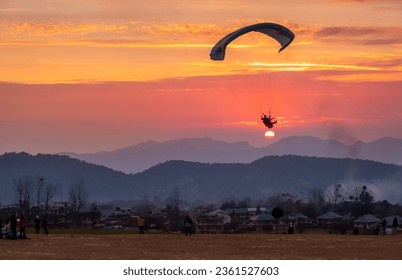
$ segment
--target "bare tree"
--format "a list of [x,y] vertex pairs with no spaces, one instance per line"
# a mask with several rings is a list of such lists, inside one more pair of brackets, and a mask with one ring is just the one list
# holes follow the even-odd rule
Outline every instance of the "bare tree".
[[327,188],[324,194],[326,201],[330,204],[333,209],[333,210],[337,210],[337,206],[344,201],[345,201],[346,193],[342,185],[338,184],[336,185],[334,185]]
[[92,202],[90,206],[90,215],[91,219],[92,229],[95,229],[95,226],[97,222],[100,217],[100,212],[98,210],[98,204],[96,202]]
[[42,194],[44,182],[44,178],[43,177],[39,177],[37,180],[36,184],[34,185],[35,193],[36,205],[38,208],[39,210],[40,203],[42,198]]
[[87,185],[84,179],[83,178],[79,178],[74,182],[70,185],[69,196],[70,204],[74,221],[76,225],[80,225],[79,224],[78,214],[83,207],[84,207],[87,202],[88,196]]
[[310,202],[316,205],[320,205],[321,206],[324,201],[324,193],[322,189],[318,187],[317,187],[310,189],[309,194],[309,198]]
[[308,193],[307,199],[307,203],[302,207],[302,212],[306,215],[311,217],[315,217],[322,213],[324,206],[325,199],[324,198],[324,193],[322,189],[318,187],[313,187],[315,188],[310,189]]
[[59,187],[58,185],[51,182],[47,182],[45,185],[43,192],[43,198],[45,207],[45,211],[47,212],[49,208],[49,204],[52,199],[55,195]]
[[21,208],[29,208],[30,204],[31,196],[33,185],[33,181],[32,177],[28,176],[24,176],[20,178],[15,180],[14,181],[15,190],[18,198],[18,202]]
[[166,206],[168,218],[169,218],[170,229],[176,231],[180,229],[180,212],[179,208],[180,200],[180,194],[179,189],[180,188],[176,187],[172,190],[171,195],[168,199],[168,202]]
[[[367,188],[368,187],[364,185],[360,190],[361,190],[359,194],[354,196],[352,194],[349,198],[352,202],[352,214],[357,217],[366,214],[371,214],[374,210],[374,198],[372,194],[372,191]],[[359,188],[355,188],[355,192],[358,192]]]

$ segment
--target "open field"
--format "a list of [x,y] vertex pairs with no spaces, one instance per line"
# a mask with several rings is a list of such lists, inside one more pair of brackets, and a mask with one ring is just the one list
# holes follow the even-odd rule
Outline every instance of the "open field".
[[21,259],[65,259],[86,259],[99,260],[118,259],[122,260],[129,259],[161,260],[168,259],[216,259],[220,260],[231,259],[275,259],[296,260],[300,259],[309,260],[322,259],[326,260],[357,259],[366,260],[370,259],[402,260],[402,235],[388,236],[361,235],[357,236],[352,235],[318,234],[297,234],[293,235],[273,234],[239,234],[235,235],[219,234],[200,234],[187,237],[181,234],[148,234],[140,235],[132,233],[130,234],[108,234],[104,235],[82,234],[52,234],[48,236],[31,234],[29,240],[0,240],[0,259],[16,260]]

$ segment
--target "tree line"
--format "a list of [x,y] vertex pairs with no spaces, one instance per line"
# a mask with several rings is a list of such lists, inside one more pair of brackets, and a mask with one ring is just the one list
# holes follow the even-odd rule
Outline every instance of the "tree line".
[[[392,204],[386,200],[375,200],[373,192],[366,185],[355,187],[352,191],[348,191],[342,184],[336,184],[325,188],[311,188],[307,195],[302,196],[289,193],[281,193],[270,197],[266,200],[257,202],[272,207],[281,207],[288,214],[301,213],[311,218],[314,218],[328,211],[332,211],[342,215],[350,214],[353,217],[358,217],[367,214],[372,214],[380,217],[384,217],[397,214],[402,215],[402,207],[398,204]],[[252,206],[251,199],[247,198],[237,202],[233,201],[225,202],[219,207],[222,210],[233,208],[243,208]]]
[[[51,204],[55,199],[58,192],[62,192],[62,186],[58,183],[47,180],[44,177],[40,176],[35,177],[26,175],[13,180],[13,185],[16,197],[16,204],[12,207],[17,208],[18,212],[32,217],[36,215],[40,215],[44,216],[48,215],[51,208]],[[88,186],[84,178],[77,178],[71,182],[68,188],[67,193],[68,212],[70,213],[73,218],[78,217],[78,214],[88,205],[89,197]]]
[[[183,211],[200,211],[205,213],[218,209],[225,210],[233,208],[240,208],[265,206],[272,208],[279,207],[284,210],[285,215],[290,215],[300,213],[310,218],[314,218],[328,211],[332,211],[342,215],[349,214],[356,218],[365,214],[372,214],[382,218],[392,215],[402,215],[402,207],[398,204],[392,204],[386,200],[375,200],[373,191],[365,185],[356,187],[351,190],[340,184],[336,184],[325,188],[311,188],[305,196],[289,193],[280,193],[257,201],[247,197],[242,200],[221,202],[220,204],[190,204],[181,199],[181,189],[176,186],[171,192],[169,197],[155,205],[148,201],[143,201],[131,206],[136,212],[143,215],[163,209],[169,221],[171,229],[180,229],[182,223]],[[58,193],[62,192],[62,186],[43,177],[23,176],[13,181],[16,198],[16,205],[20,213],[28,213],[45,215],[49,212],[51,205]],[[67,202],[70,215],[76,220],[80,212],[87,208],[91,212],[98,211],[96,202],[89,203],[90,199],[87,182],[82,178],[77,178],[69,184],[67,191]]]

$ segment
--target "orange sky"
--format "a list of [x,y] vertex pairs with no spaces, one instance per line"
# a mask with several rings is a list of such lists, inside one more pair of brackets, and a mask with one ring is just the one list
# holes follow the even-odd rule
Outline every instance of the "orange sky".
[[[264,0],[200,1],[148,1],[146,5],[139,1],[123,0],[108,1],[104,0],[71,1],[63,0],[0,0],[0,153],[11,151],[46,152],[74,151],[89,152],[119,148],[147,140],[161,141],[184,137],[208,137],[230,141],[246,141],[258,146],[270,144],[264,137],[265,128],[258,122],[260,114],[269,110],[278,117],[279,123],[275,129],[277,139],[293,135],[309,135],[349,142],[358,139],[368,141],[387,136],[402,138],[402,80],[402,1],[377,0],[355,1],[351,0],[269,1]],[[294,41],[284,52],[278,53],[279,45],[273,40],[261,34],[248,34],[236,40],[228,47],[225,61],[221,62],[209,60],[209,50],[224,35],[246,25],[260,22],[275,22],[285,25],[297,35]]]

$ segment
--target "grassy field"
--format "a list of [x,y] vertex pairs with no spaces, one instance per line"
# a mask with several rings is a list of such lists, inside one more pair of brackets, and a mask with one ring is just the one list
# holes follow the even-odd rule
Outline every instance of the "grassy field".
[[182,234],[161,234],[147,233],[139,236],[137,232],[113,231],[64,230],[60,231],[52,229],[50,235],[36,235],[28,232],[29,240],[0,240],[0,259],[8,259],[12,260],[21,259],[88,259],[99,260],[118,259],[122,260],[131,259],[161,260],[190,259],[219,259],[241,259],[314,260],[318,259],[329,260],[350,260],[354,259],[367,260],[402,260],[402,235],[386,236],[364,235],[342,235],[323,233],[313,233],[289,235],[285,234],[199,234],[186,237]]

